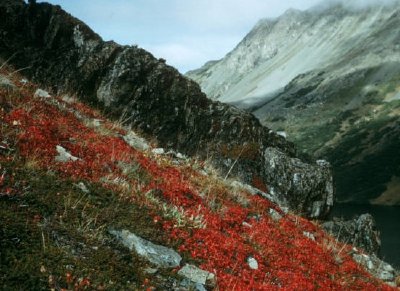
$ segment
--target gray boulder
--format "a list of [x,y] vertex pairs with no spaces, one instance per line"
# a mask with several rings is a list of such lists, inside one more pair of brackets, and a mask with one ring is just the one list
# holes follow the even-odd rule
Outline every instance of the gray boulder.
[[215,276],[214,274],[207,271],[201,269],[193,265],[187,264],[181,268],[178,272],[178,276],[179,275],[188,279],[192,282],[197,283],[202,285],[206,285],[211,286],[215,285]]
[[179,266],[182,259],[178,253],[171,249],[164,246],[159,245],[155,244],[136,235],[126,230],[116,231],[118,230],[110,230],[109,233],[115,236],[123,245],[149,261],[159,267],[166,268],[174,268]]

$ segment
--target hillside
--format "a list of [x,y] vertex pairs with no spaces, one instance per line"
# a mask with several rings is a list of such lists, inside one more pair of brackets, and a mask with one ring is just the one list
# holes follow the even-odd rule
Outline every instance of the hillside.
[[231,106],[209,100],[196,83],[183,76],[176,70],[137,46],[121,46],[111,41],[105,42],[84,23],[73,17],[59,7],[44,3],[25,3],[21,0],[0,2],[0,18],[4,19],[0,24],[0,56],[38,84],[55,92],[75,95],[81,100],[94,107],[103,109],[113,118],[129,126],[150,139],[154,139],[158,146],[178,151],[189,156],[210,160],[212,164],[227,176],[239,177],[242,181],[256,186],[262,189],[266,187],[281,204],[307,217],[327,217],[332,206],[334,194],[330,164],[322,160],[314,161],[298,154],[293,144],[266,127],[261,125],[259,120],[249,113]]
[[187,73],[189,77],[199,82],[204,92],[212,98],[244,108],[254,113],[262,123],[277,131],[284,131],[288,139],[293,142],[304,152],[330,161],[334,167],[338,201],[396,205],[400,203],[398,178],[400,174],[398,150],[400,146],[399,133],[399,93],[400,67],[399,26],[400,2],[393,1],[390,5],[383,6],[377,5],[356,9],[341,4],[316,7],[306,11],[290,10],[278,18],[261,20],[237,46],[221,60],[206,64],[203,68]]
[[[1,134],[0,145],[1,176],[0,183],[0,245],[1,249],[0,284],[4,290],[66,290],[139,290],[193,290],[215,289],[220,290],[309,290],[313,289],[334,290],[393,290],[389,286],[368,274],[353,258],[363,257],[356,248],[342,244],[321,230],[319,224],[289,213],[267,198],[268,194],[247,185],[223,177],[205,161],[190,159],[178,153],[155,148],[124,125],[106,118],[101,111],[92,109],[72,96],[52,96],[14,71],[3,66],[1,70],[0,105]],[[394,271],[382,262],[373,267],[383,277]]]

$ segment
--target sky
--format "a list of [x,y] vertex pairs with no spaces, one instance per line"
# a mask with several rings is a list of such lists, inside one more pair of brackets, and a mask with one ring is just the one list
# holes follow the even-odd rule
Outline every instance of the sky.
[[205,62],[222,58],[235,47],[261,18],[272,18],[280,15],[290,8],[305,10],[321,2],[320,0],[184,0],[54,0],[38,1],[60,5],[68,12],[86,23],[105,40],[111,40],[124,45],[137,45],[151,52],[155,57],[166,59],[167,63],[177,68],[181,73],[201,67]]

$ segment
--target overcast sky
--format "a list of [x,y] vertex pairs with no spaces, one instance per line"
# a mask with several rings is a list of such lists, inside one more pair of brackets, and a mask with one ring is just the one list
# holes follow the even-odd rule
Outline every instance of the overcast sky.
[[277,17],[289,8],[306,9],[316,4],[322,0],[49,0],[37,2],[48,2],[61,5],[64,9],[76,17],[82,20],[106,40],[113,40],[120,44],[137,45],[149,51],[157,57],[166,59],[167,63],[177,68],[183,73],[188,70],[198,68],[207,61],[221,58],[236,46],[241,39],[246,35],[259,19],[267,17]]

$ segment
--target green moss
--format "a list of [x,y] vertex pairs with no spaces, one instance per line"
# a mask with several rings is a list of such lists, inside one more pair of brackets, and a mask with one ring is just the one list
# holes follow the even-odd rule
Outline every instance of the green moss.
[[[17,162],[9,162],[1,165],[7,171],[9,179],[6,186],[14,189],[12,196],[0,196],[0,261],[0,284],[3,290],[47,290],[52,286],[71,289],[85,277],[90,281],[90,288],[101,288],[117,290],[138,290],[146,277],[152,282],[158,281],[142,271],[149,265],[140,258],[117,243],[107,233],[108,227],[125,228],[151,241],[165,245],[169,244],[161,228],[153,222],[152,213],[147,209],[125,201],[112,192],[98,185],[87,185],[91,193],[85,194],[71,181],[60,180],[53,174],[26,168]],[[67,272],[72,275],[72,282],[68,283],[66,278]]]

